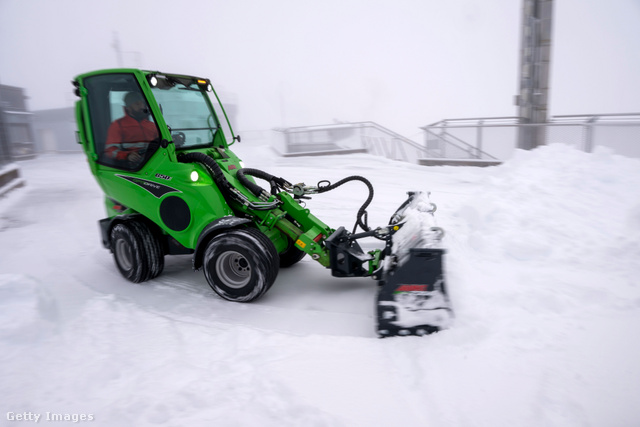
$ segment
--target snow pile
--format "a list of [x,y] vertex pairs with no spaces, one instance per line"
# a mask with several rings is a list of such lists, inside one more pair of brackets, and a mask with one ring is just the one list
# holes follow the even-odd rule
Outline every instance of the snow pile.
[[[496,169],[496,173],[485,177],[484,183],[488,190],[481,193],[469,212],[474,249],[485,254],[523,260],[550,258],[573,264],[590,264],[615,259],[623,261],[640,257],[640,192],[633,190],[640,188],[639,160],[611,155],[607,150],[591,154],[569,149],[562,145],[551,145],[532,152],[520,151],[513,160]],[[631,252],[635,257],[617,256]]]
[[[292,180],[335,181],[354,172],[371,178],[376,191],[369,218],[370,226],[382,225],[406,198],[405,190],[431,191],[431,200],[438,205],[438,225],[445,229],[446,278],[457,319],[451,329],[425,337],[376,340],[374,328],[375,281],[335,278],[308,257],[290,269],[282,269],[272,289],[255,304],[235,304],[218,299],[201,274],[190,271],[190,257],[167,257],[164,273],[141,286],[128,283],[118,274],[110,254],[101,247],[96,221],[103,215],[101,194],[82,155],[46,156],[20,164],[28,186],[0,200],[0,391],[4,421],[9,413],[63,414],[92,417],[91,425],[180,426],[462,426],[631,426],[640,418],[640,348],[635,331],[640,315],[640,162],[601,151],[590,155],[559,145],[521,153],[502,166],[484,169],[445,167],[425,168],[359,154],[326,158],[284,159],[273,156],[267,148],[248,145],[233,146],[249,165]],[[349,188],[320,195],[307,203],[312,212],[332,226],[346,225],[362,202],[359,191]],[[27,425],[15,420],[7,425]]]

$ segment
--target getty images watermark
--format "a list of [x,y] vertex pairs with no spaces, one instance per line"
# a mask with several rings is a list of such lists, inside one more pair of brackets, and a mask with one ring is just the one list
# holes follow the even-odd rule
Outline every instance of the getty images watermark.
[[31,421],[37,423],[41,421],[50,422],[71,422],[76,423],[84,421],[93,421],[95,418],[93,414],[77,414],[59,413],[47,412],[43,413],[25,412],[18,413],[9,411],[6,415],[6,419],[9,421]]

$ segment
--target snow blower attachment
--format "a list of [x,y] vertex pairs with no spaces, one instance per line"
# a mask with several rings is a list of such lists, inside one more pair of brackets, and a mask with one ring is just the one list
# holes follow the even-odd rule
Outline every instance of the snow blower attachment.
[[[234,302],[249,302],[258,299],[274,284],[280,268],[290,267],[308,255],[338,277],[371,277],[378,281],[377,330],[380,337],[428,334],[448,327],[453,316],[445,284],[442,263],[444,250],[439,246],[444,232],[435,224],[434,206],[426,193],[413,192],[385,226],[370,229],[367,223],[367,209],[373,198],[373,187],[365,177],[351,176],[333,184],[322,180],[316,187],[293,183],[260,170],[246,168],[229,147],[241,138],[235,135],[209,80],[196,77],[130,69],[111,69],[82,74],[74,80],[75,92],[81,99],[75,104],[79,141],[83,146],[92,172],[105,194],[107,217],[99,221],[103,245],[112,252],[118,269],[125,278],[136,283],[152,279],[162,273],[165,254],[192,254],[194,270],[203,269],[207,282],[220,297]],[[370,194],[356,214],[356,222],[351,232],[344,227],[332,228],[313,215],[304,206],[304,200],[355,181],[365,184]],[[228,142],[207,92],[213,92],[233,138]],[[364,252],[358,240],[372,237],[383,242],[383,248]],[[256,179],[268,182],[268,190],[257,184]]]
[[400,335],[424,335],[449,327],[452,320],[452,309],[444,282],[443,261],[444,250],[440,246],[444,231],[436,225],[434,215],[437,206],[428,200],[428,194],[410,191],[408,199],[392,217],[390,223],[403,226],[394,235],[391,251],[392,255],[388,256],[381,276],[377,307],[378,333],[381,337]]

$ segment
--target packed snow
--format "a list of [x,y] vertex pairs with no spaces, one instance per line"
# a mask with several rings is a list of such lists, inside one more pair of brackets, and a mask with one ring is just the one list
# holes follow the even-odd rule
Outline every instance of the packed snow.
[[[34,422],[73,423],[106,426],[448,426],[610,426],[636,426],[640,421],[640,346],[635,329],[640,323],[640,160],[622,157],[604,150],[588,154],[563,145],[549,145],[529,152],[519,151],[503,165],[491,168],[423,167],[363,154],[281,159],[266,145],[244,142],[233,147],[247,165],[296,182],[336,181],[354,173],[371,179],[376,193],[369,211],[369,225],[385,225],[411,189],[431,193],[430,200],[437,204],[436,221],[445,230],[446,278],[456,316],[450,329],[423,337],[375,338],[375,282],[370,278],[340,279],[307,257],[290,269],[282,269],[272,289],[260,300],[247,305],[221,300],[208,286],[202,272],[192,272],[190,256],[167,257],[164,273],[150,282],[132,285],[119,275],[110,253],[101,246],[97,222],[104,215],[102,196],[82,154],[42,156],[19,164],[27,184],[0,199],[0,425],[26,425]],[[352,227],[357,210],[366,197],[366,188],[355,182],[313,197],[306,205],[332,227]]]

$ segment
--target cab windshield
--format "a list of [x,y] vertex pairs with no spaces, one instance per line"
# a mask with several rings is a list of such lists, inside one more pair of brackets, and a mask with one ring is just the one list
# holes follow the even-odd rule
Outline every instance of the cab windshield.
[[185,84],[176,82],[170,85],[163,85],[159,87],[152,87],[152,91],[168,126],[177,148],[192,148],[211,145],[219,125],[207,101],[207,94],[196,84]]

